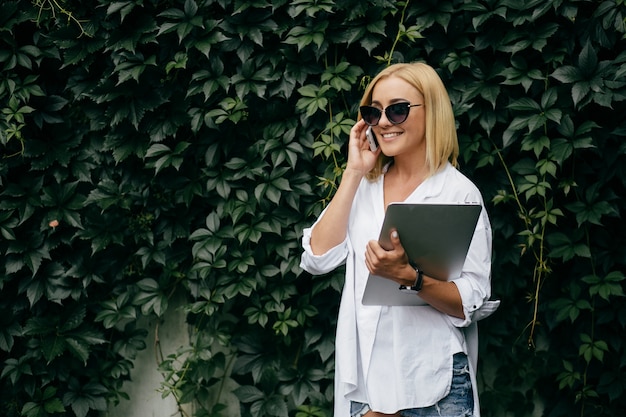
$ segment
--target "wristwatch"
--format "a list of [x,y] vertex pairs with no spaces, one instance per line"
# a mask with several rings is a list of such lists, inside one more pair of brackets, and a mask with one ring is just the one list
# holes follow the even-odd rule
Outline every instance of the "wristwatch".
[[416,278],[415,283],[411,286],[400,285],[399,290],[406,293],[411,293],[416,294],[422,289],[423,281],[423,271],[419,269],[419,268],[413,261],[409,261],[410,266],[416,271]]

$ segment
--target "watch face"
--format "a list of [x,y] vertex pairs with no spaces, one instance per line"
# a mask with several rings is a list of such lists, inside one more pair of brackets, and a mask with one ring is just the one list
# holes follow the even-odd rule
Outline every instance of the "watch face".
[[418,292],[418,291],[415,287],[411,287],[403,286],[404,285],[400,286],[399,290],[404,293],[415,294],[419,293]]

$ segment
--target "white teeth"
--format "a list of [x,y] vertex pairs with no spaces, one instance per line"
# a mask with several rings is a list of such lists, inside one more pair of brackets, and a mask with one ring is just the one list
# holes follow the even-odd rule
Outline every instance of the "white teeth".
[[394,132],[396,133],[391,133],[383,134],[382,136],[385,138],[389,138],[400,135],[402,133]]

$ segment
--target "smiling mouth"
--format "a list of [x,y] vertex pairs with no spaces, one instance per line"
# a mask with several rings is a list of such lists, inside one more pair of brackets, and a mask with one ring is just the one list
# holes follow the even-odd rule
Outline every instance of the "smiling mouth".
[[386,139],[391,138],[398,136],[402,134],[401,132],[393,132],[389,133],[383,134],[381,136]]

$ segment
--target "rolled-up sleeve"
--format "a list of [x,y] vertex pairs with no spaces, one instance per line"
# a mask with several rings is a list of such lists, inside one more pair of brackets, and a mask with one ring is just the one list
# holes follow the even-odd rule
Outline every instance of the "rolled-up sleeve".
[[315,255],[311,248],[311,235],[314,225],[312,227],[304,229],[302,240],[303,254],[302,252],[300,267],[306,271],[314,275],[318,275],[328,273],[344,263],[345,263],[349,250],[349,241],[347,237],[343,242],[321,255]]
[[467,327],[473,322],[485,316],[480,313],[481,309],[488,309],[492,306],[485,304],[491,295],[491,287],[490,283],[491,273],[491,258],[492,240],[491,229],[488,217],[484,209],[474,234],[463,269],[461,276],[453,280],[457,287],[462,299],[464,314],[464,319],[450,317],[452,322],[456,327]]

